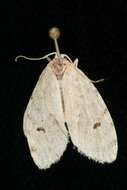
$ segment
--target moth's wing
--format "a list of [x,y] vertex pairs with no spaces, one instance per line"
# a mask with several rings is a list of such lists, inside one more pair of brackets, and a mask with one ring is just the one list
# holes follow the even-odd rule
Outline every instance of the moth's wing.
[[60,92],[57,79],[56,78],[51,69],[48,65],[45,70],[42,73],[33,92],[24,115],[24,133],[27,138],[32,158],[36,164],[40,169],[44,169],[48,168],[54,163],[59,160],[65,149],[68,141],[68,136],[67,131],[64,125],[64,121],[61,102]]
[[77,147],[79,152],[87,156],[92,159],[101,163],[108,162],[112,162],[116,159],[117,153],[117,139],[115,130],[113,122],[108,110],[104,102],[99,93],[90,80],[86,77],[84,73],[77,68],[72,65],[65,73],[63,80],[63,89],[65,108],[65,116],[69,131],[73,144]]

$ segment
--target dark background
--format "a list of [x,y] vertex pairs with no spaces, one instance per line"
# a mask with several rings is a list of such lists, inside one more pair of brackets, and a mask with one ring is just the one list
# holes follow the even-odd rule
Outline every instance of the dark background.
[[[1,148],[0,157],[1,169],[0,167],[1,178],[1,182],[4,182],[4,190],[6,185],[15,189],[29,190],[32,189],[55,190],[60,189],[76,189],[83,190],[93,188],[107,189],[116,190],[121,188],[127,188],[127,96],[127,72],[126,68],[127,54],[127,5],[126,1],[118,0],[111,1],[79,0],[58,0],[42,0],[38,1],[26,0],[8,1],[1,2],[0,43],[0,78],[1,89],[0,91],[1,97],[0,122],[1,120],[0,132]],[[24,137],[22,124],[24,112],[31,94],[40,74],[46,65],[47,61],[40,61],[36,62],[20,59],[18,63],[13,62],[16,55],[22,54],[31,57],[40,57],[55,50],[52,40],[48,36],[48,30],[53,26],[58,26],[61,30],[61,37],[59,41],[61,52],[68,54],[73,59],[79,57],[79,68],[83,70],[88,77],[94,80],[105,78],[105,81],[96,85],[96,86],[104,99],[109,109],[115,124],[118,140],[119,149],[117,159],[114,163],[101,165],[78,154],[70,143],[67,149],[60,161],[49,169],[44,171],[38,170],[31,158],[25,137]]]

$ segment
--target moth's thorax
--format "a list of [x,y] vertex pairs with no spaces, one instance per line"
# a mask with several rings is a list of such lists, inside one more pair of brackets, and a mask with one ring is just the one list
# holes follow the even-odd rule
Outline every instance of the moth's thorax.
[[62,79],[64,73],[66,69],[70,64],[70,62],[66,60],[67,59],[60,57],[62,58],[55,58],[51,61],[50,65],[51,63],[51,68],[54,73],[56,76],[58,80]]

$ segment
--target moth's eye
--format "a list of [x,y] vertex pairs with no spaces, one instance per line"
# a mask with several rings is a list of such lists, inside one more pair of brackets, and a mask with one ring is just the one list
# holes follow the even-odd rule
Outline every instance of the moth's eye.
[[62,65],[64,65],[65,67],[66,63],[64,61]]

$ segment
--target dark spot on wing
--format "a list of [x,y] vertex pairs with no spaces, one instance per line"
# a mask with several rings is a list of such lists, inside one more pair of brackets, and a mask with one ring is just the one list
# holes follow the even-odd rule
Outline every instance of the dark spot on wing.
[[93,127],[95,129],[101,126],[101,123],[100,122],[96,122]]
[[41,131],[45,133],[46,132],[44,128],[43,127],[39,127],[36,129],[39,133]]

